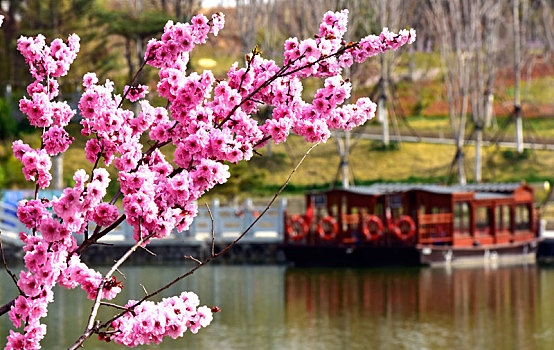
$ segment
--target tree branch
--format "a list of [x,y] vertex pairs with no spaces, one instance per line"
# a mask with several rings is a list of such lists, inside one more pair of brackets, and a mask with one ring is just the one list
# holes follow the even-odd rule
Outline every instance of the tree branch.
[[[209,263],[209,262],[227,252],[242,239],[261,218],[270,208],[280,194],[286,187],[294,174],[303,162],[306,157],[317,144],[313,144],[307,151],[289,175],[287,179],[280,189],[275,194],[265,208],[260,214],[242,234],[238,238],[217,254],[212,254],[202,262],[192,257],[184,257],[194,261],[198,264],[184,274],[179,276],[169,283],[161,287],[157,290],[145,296],[136,303],[96,328],[99,330],[108,327],[113,322],[134,309],[145,301],[151,298],[172,286],[173,285],[196,272],[199,268]],[[69,350],[77,349],[75,348],[70,348]],[[92,333],[87,336],[88,338]]]
[[272,82],[281,77],[284,77],[295,73],[299,71],[312,66],[321,62],[322,61],[331,57],[339,56],[344,53],[347,49],[351,49],[355,47],[358,43],[350,43],[338,49],[335,53],[326,56],[322,56],[318,59],[303,66],[297,68],[290,71],[286,71],[298,60],[304,57],[303,55],[285,65],[277,72],[270,78],[263,83],[249,94],[236,105],[232,109],[228,114],[216,127],[221,128],[231,117],[237,109],[250,99],[256,94],[264,88],[272,84]]
[[155,233],[151,233],[141,239],[126,252],[111,268],[105,276],[102,281],[99,287],[98,287],[96,299],[91,311],[88,322],[87,327],[85,331],[72,346],[67,349],[70,350],[74,350],[81,346],[85,340],[98,330],[98,326],[96,320],[97,313],[100,306],[104,287],[106,282],[130,256],[132,254],[145,242],[149,239],[155,235]]
[[25,295],[18,285],[17,282],[18,282],[17,278],[9,268],[7,265],[3,249],[2,240],[1,235],[2,237],[2,232],[0,229],[0,251],[2,259],[3,264],[6,271],[13,281],[18,290],[21,295]]

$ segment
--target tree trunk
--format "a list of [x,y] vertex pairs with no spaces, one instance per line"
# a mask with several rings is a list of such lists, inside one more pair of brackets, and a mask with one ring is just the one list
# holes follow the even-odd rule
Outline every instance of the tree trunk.
[[[388,79],[387,60],[386,53],[381,53],[380,59],[381,65],[380,93],[380,95],[378,102],[378,119],[382,124],[382,141],[385,146],[388,146],[390,143],[390,137],[388,117],[387,108],[387,99]],[[380,12],[381,26],[384,27],[386,26],[386,18],[387,14],[386,5],[386,0],[380,0]]]
[[129,38],[125,38],[125,53],[126,59],[128,66],[128,79],[129,83],[132,79],[134,74],[134,65],[132,57],[131,43],[131,39]]
[[175,11],[176,17],[178,21],[182,21],[181,15],[182,17],[182,11],[181,0],[175,0]]
[[458,177],[460,185],[465,185],[467,182],[464,165],[463,147],[464,141],[465,130],[467,115],[467,110],[469,95],[468,97],[469,74],[466,63],[463,58],[460,62],[461,67],[460,68],[462,83],[461,90],[460,88],[461,96],[461,103],[460,120],[458,132],[457,143],[458,171]]
[[482,128],[476,125],[475,134],[475,157],[474,178],[475,182],[480,183],[482,180],[482,150],[483,132]]
[[464,166],[464,157],[463,152],[461,148],[458,148],[457,151],[456,156],[458,172],[458,181],[460,185],[465,185],[467,184],[467,180],[465,175]]
[[516,148],[518,153],[522,153],[524,149],[523,144],[523,132],[520,97],[520,63],[521,59],[520,36],[519,9],[519,0],[513,0],[513,25],[514,47],[514,76],[515,80],[514,87],[514,111],[516,122]]
[[342,155],[341,153],[341,161],[342,183],[342,187],[345,188],[349,188],[348,164],[349,145],[350,141],[350,132],[348,131],[344,131],[344,151]]
[[[337,131],[334,138],[337,144],[337,149],[339,154],[340,160],[339,169],[337,173],[337,178],[340,172],[342,183],[342,188],[349,188],[348,162],[349,147],[350,137],[350,131],[344,131],[344,138],[341,138],[339,132]],[[335,182],[337,179],[335,177]]]

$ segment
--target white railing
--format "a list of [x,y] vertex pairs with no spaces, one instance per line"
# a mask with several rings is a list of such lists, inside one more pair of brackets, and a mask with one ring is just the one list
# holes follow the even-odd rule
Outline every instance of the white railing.
[[24,225],[20,223],[17,217],[17,206],[9,203],[0,201],[0,229],[2,233],[2,243],[19,246],[23,245],[19,238],[19,233],[23,231],[30,232]]
[[[213,217],[213,230],[216,243],[226,243],[234,240],[252,224],[265,207],[254,207],[251,200],[247,200],[242,207],[227,207],[221,206],[218,200],[214,200],[209,206]],[[287,201],[283,198],[278,206],[270,208],[240,241],[251,243],[277,243],[283,241],[284,227],[284,219]],[[212,222],[208,210],[205,206],[200,206],[196,217],[188,231],[180,233],[175,230],[172,234],[162,240],[153,240],[151,244],[174,244],[193,245],[211,242]],[[15,245],[22,245],[19,239],[19,232],[28,230],[19,221],[16,214],[17,207],[6,202],[0,202],[0,228],[2,232],[2,238],[5,243]],[[130,245],[134,243],[133,236],[133,227],[124,222],[100,240],[100,242],[121,245]],[[95,225],[91,224],[89,232],[94,230]],[[82,241],[83,235],[77,237],[78,242]]]

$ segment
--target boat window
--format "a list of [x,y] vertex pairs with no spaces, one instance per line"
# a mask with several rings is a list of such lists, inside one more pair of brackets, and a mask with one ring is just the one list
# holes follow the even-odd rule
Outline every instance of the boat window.
[[403,215],[403,208],[401,207],[397,207],[399,208],[393,208],[392,211],[392,217],[394,218],[398,218]]
[[330,201],[330,213],[327,213],[331,216],[336,217],[338,216],[338,199],[335,197],[333,197]]
[[[343,216],[346,214],[348,214],[348,198],[345,196],[344,195],[341,199],[341,215]],[[343,218],[339,218],[341,223],[342,223],[342,231],[344,231],[348,230],[348,220],[343,220]]]
[[515,217],[515,226],[516,230],[529,230],[530,228],[530,208],[528,204],[518,204],[517,206],[516,204]]
[[488,234],[490,231],[490,213],[491,211],[489,207],[477,207],[475,212],[476,218],[475,217],[476,229],[479,231],[484,234]]
[[431,213],[434,214],[448,213],[451,211],[448,208],[444,207],[433,206],[432,208],[431,206]]
[[510,207],[507,205],[500,205],[502,206],[497,206],[495,210],[495,219],[498,232],[499,231],[509,231],[510,229],[511,224],[510,211]]
[[375,206],[374,213],[375,215],[380,216],[380,217],[384,215],[384,212],[382,203],[377,203]]
[[469,203],[465,202],[455,203],[454,208],[454,230],[460,232],[469,232],[470,224]]

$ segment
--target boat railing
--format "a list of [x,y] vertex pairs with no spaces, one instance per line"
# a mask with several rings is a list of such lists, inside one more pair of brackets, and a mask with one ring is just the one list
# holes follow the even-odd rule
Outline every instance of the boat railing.
[[419,213],[418,216],[418,243],[423,244],[441,244],[450,243],[453,241],[452,228],[453,217],[452,213],[423,214]]
[[361,214],[342,214],[342,223],[348,225],[356,225],[360,224],[361,220]]

